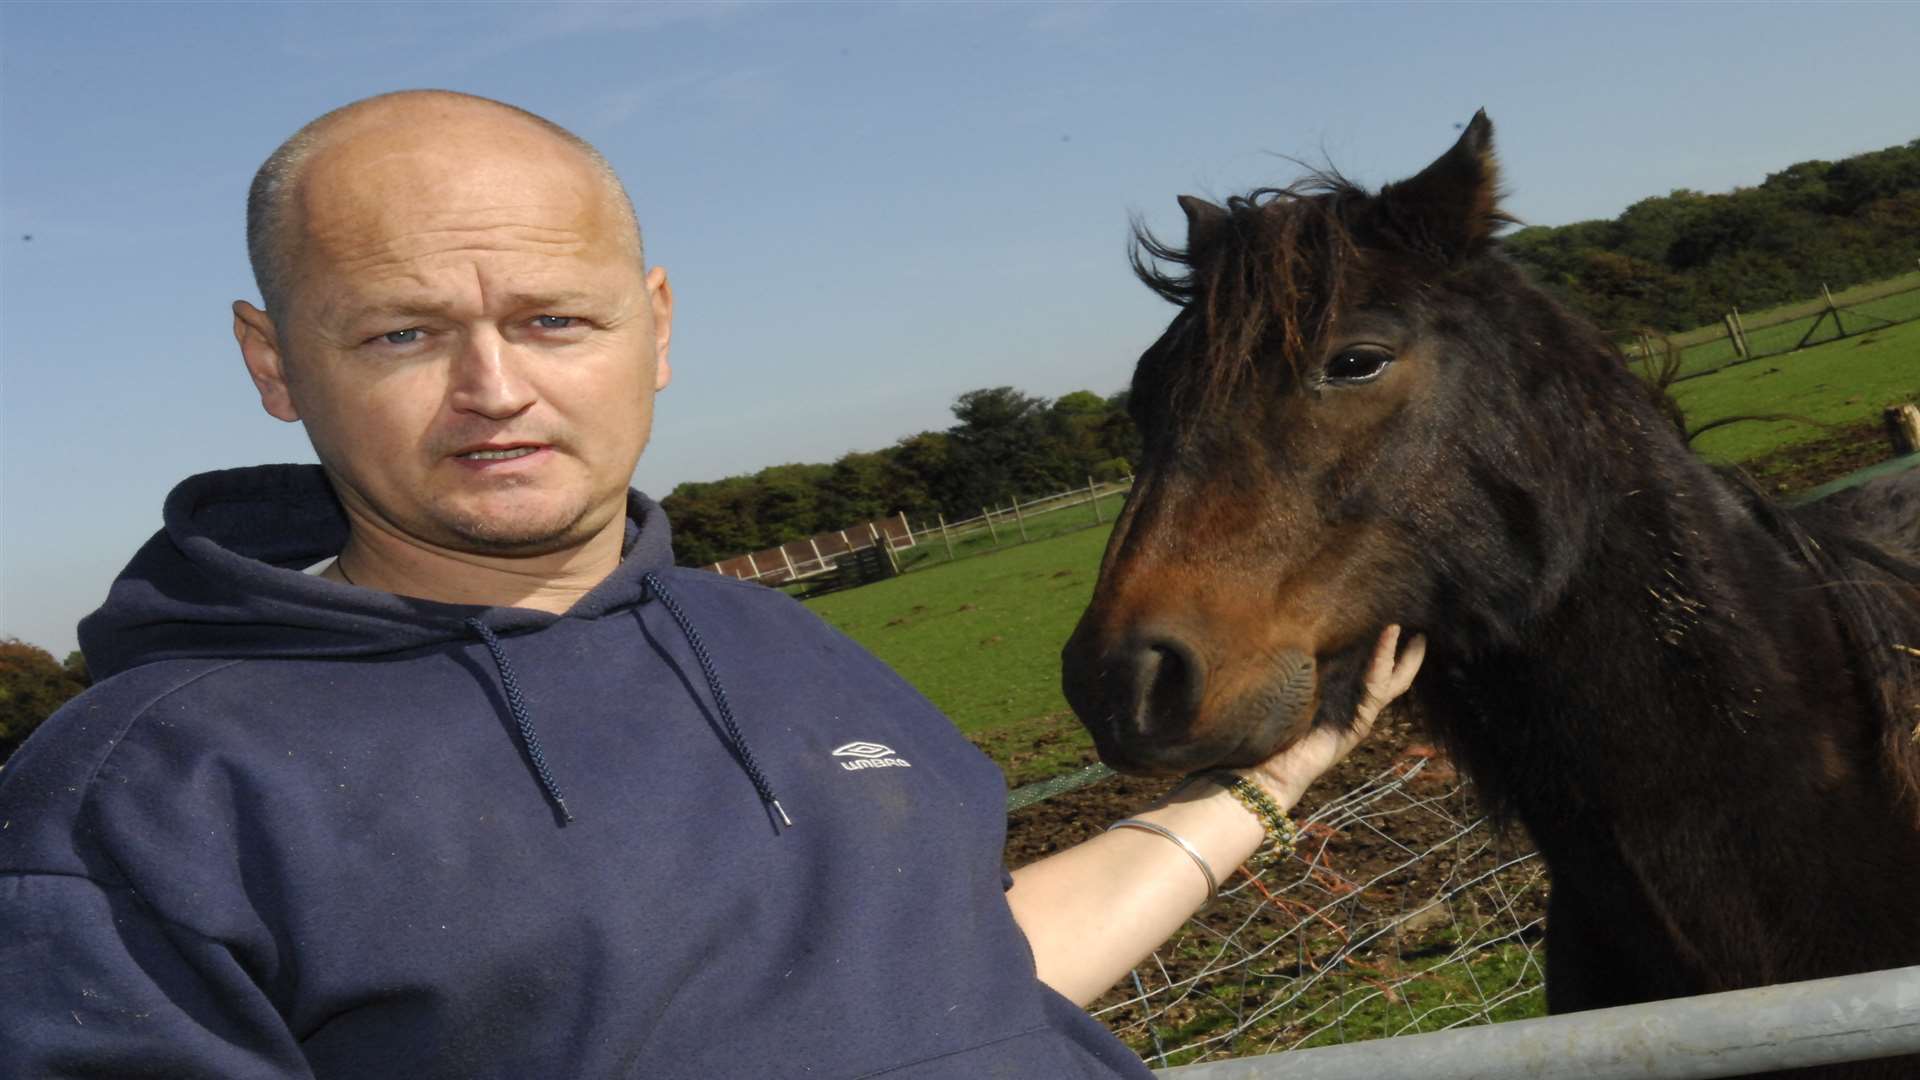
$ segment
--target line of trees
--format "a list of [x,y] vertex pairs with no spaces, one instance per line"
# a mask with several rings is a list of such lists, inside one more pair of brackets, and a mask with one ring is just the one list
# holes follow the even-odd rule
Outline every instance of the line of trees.
[[[1920,138],[1907,144],[1831,162],[1805,161],[1768,176],[1760,185],[1712,195],[1684,189],[1635,203],[1613,219],[1518,230],[1504,240],[1505,250],[1571,306],[1612,330],[1647,327],[1673,332],[1716,321],[1732,306],[1752,309],[1816,296],[1823,283],[1839,287],[1910,271],[1920,253]],[[1006,386],[963,393],[953,406],[954,427],[912,435],[883,450],[850,453],[831,464],[785,464],[713,482],[682,484],[662,501],[674,524],[677,552],[685,565],[703,565],[852,523],[904,511],[965,517],[1014,493],[1033,495],[1130,473],[1139,453],[1139,437],[1127,413],[1125,392],[1106,397],[1082,390],[1051,401]]]
[[0,642],[0,763],[4,762],[37,726],[68,700],[83,691],[90,683],[81,652],[73,651],[63,664],[45,650],[15,638],[2,638]]
[[[1614,219],[1521,229],[1504,239],[1507,251],[1571,306],[1610,330],[1649,327],[1672,332],[1716,321],[1732,306],[1752,309],[1815,296],[1823,283],[1839,287],[1910,271],[1920,253],[1920,138],[1906,144],[1830,162],[1807,160],[1770,175],[1758,186],[1712,195],[1684,189],[1635,203]],[[1130,472],[1140,444],[1120,393],[1106,398],[1083,390],[1052,401],[1000,387],[962,394],[953,407],[957,424],[943,432],[921,432],[880,451],[850,453],[831,464],[788,464],[708,483],[681,484],[665,500],[682,562],[698,566],[863,520],[903,511],[966,516],[1013,493],[1035,494]]]
[[1673,332],[1713,322],[1733,306],[1754,309],[1818,295],[1822,282],[1838,288],[1913,270],[1920,253],[1920,138],[1910,143],[1834,161],[1805,161],[1768,176],[1760,185],[1712,195],[1684,189],[1635,203],[1614,219],[1518,230],[1503,241],[1508,252],[1571,305],[1613,331],[1645,326]]
[[1030,497],[1129,474],[1139,453],[1139,436],[1126,410],[1126,392],[1105,397],[1084,389],[1050,400],[1004,386],[963,393],[951,407],[957,422],[945,431],[923,431],[882,450],[848,453],[832,464],[785,464],[712,482],[680,484],[661,502],[673,523],[676,553],[683,565],[704,565],[849,524],[902,512],[967,517],[1017,494]]

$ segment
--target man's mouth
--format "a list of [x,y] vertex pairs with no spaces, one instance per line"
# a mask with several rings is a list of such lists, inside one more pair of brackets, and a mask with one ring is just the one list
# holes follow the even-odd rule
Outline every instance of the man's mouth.
[[520,446],[506,449],[484,449],[462,452],[456,455],[463,460],[482,461],[494,461],[507,460],[526,456],[541,450],[540,446]]

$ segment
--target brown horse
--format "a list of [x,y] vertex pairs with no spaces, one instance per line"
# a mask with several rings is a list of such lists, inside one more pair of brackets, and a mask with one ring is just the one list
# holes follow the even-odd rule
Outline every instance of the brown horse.
[[[1064,653],[1064,688],[1107,763],[1124,771],[1164,774],[1261,761],[1316,725],[1349,722],[1370,644],[1389,621],[1427,633],[1431,655],[1414,693],[1494,809],[1525,824],[1552,872],[1547,934],[1549,1008],[1568,1011],[1920,963],[1920,693],[1920,554],[1914,520],[1920,473],[1821,508],[1785,511],[1738,478],[1703,465],[1603,334],[1550,299],[1501,254],[1491,124],[1478,114],[1452,149],[1415,177],[1372,194],[1330,173],[1215,204],[1184,197],[1189,242],[1177,250],[1141,232],[1134,262],[1143,280],[1181,310],[1139,361],[1130,401],[1147,447],[1134,493],[1110,540],[1095,597]],[[1912,1076],[1920,1062],[1847,1066],[1820,1076]]]

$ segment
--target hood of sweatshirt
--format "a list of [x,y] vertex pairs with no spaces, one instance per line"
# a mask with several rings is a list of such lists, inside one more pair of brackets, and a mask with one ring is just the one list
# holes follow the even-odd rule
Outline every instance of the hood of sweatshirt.
[[345,585],[302,571],[340,551],[348,536],[348,521],[320,466],[278,465],[217,471],[190,477],[172,490],[164,506],[164,527],[142,546],[111,588],[103,607],[80,622],[79,639],[93,678],[102,679],[140,665],[165,660],[205,658],[362,658],[476,637],[467,620],[476,619],[501,636],[536,629],[564,618],[592,618],[640,604],[648,597],[647,575],[672,566],[669,525],[657,502],[630,490],[623,557],[617,569],[562,616],[525,608],[447,604]]
[[563,821],[574,820],[547,761],[534,717],[521,691],[503,636],[542,629],[562,619],[590,619],[659,599],[692,647],[717,708],[724,737],[770,811],[791,825],[728,705],[723,683],[689,616],[657,574],[672,563],[668,523],[659,505],[630,489],[622,557],[615,570],[562,615],[530,609],[441,603],[337,583],[304,570],[340,551],[348,537],[348,520],[320,466],[282,465],[227,470],[193,476],[172,490],[163,508],[164,527],[141,548],[111,588],[104,606],[80,622],[79,639],[93,677],[101,680],[145,664],[171,660],[330,659],[365,658],[458,642],[484,644],[496,670],[504,703],[534,777]]

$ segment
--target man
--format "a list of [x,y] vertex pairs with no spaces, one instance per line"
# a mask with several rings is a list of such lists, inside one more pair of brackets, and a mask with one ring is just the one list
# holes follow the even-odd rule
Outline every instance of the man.
[[[668,369],[673,297],[664,269],[646,268],[630,202],[598,154],[549,122],[492,101],[439,92],[412,92],[364,100],[314,121],[263,165],[249,200],[249,243],[266,309],[236,303],[234,333],[267,413],[304,424],[323,465],[236,470],[187,479],[167,500],[165,528],[137,554],[81,637],[97,686],[41,728],[0,783],[0,1075],[128,1077],[1143,1076],[1145,1067],[1067,999],[1090,1001],[1168,934],[1264,839],[1262,822],[1218,785],[1195,784],[1124,830],[1003,877],[1003,779],[920,697],[876,661],[773,591],[674,567],[658,505],[627,489]],[[1324,733],[1262,769],[1263,787],[1286,805],[1353,740]],[[1411,677],[1417,649],[1396,669],[1385,641],[1364,722]],[[850,747],[902,767],[843,770]]]

